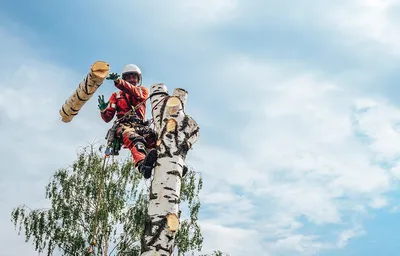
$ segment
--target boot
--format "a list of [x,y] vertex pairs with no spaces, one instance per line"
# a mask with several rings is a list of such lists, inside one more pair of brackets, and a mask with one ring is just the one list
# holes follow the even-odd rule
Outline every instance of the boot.
[[183,167],[182,177],[183,177],[187,174],[188,170],[188,168],[185,164]]
[[157,159],[157,152],[155,149],[151,149],[147,154],[144,160],[143,160],[139,162],[137,167],[139,171],[143,175],[145,179],[149,179],[151,177],[152,171],[152,170]]

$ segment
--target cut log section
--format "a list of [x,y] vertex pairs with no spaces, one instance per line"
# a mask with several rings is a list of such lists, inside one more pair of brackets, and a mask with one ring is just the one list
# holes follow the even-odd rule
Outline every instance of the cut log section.
[[108,74],[110,68],[109,64],[103,61],[97,61],[92,65],[90,70],[84,79],[80,83],[77,88],[74,92],[65,102],[62,106],[59,112],[61,116],[61,120],[66,123],[70,122],[79,112],[83,106],[92,96],[104,81]]

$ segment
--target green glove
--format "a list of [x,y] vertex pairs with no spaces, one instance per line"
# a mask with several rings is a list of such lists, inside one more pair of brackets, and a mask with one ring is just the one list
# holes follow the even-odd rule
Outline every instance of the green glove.
[[104,101],[104,95],[102,95],[98,97],[98,101],[99,105],[98,106],[101,111],[105,110],[107,107],[109,103],[109,101],[107,102]]
[[115,80],[119,78],[119,75],[116,73],[110,73],[108,77],[105,79],[110,80]]

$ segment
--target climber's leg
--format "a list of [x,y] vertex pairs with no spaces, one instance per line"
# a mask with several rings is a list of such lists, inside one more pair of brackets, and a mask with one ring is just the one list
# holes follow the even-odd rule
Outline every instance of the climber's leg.
[[156,150],[153,149],[148,152],[146,150],[145,144],[146,142],[142,136],[136,133],[136,132],[133,128],[127,129],[123,132],[122,136],[125,147],[131,150],[132,155],[135,165],[138,169],[144,176],[147,179],[151,177],[151,172],[156,161],[157,157]]
[[134,129],[135,128],[125,129],[122,135],[122,139],[125,147],[129,149],[131,151],[135,166],[142,160],[144,159],[147,152],[143,146],[143,142],[140,137],[135,131]]
[[144,132],[143,136],[146,142],[146,144],[145,144],[147,149],[155,149],[156,147],[157,139],[157,135],[155,131],[153,129],[149,128]]

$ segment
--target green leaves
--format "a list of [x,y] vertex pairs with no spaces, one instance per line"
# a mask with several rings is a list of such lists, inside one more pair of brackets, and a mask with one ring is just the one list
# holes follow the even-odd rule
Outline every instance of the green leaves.
[[79,153],[76,160],[71,166],[57,170],[45,188],[45,197],[50,200],[51,205],[50,209],[38,209],[32,210],[23,205],[14,209],[11,214],[11,219],[15,227],[19,229],[19,235],[23,227],[26,241],[32,240],[35,250],[41,252],[47,251],[50,256],[56,247],[63,251],[63,255],[84,255],[89,247],[92,240],[95,239],[97,243],[96,255],[100,255],[107,249],[109,241],[116,238],[116,229],[126,206],[125,201],[131,191],[136,191],[140,178],[130,160],[111,163],[103,169],[104,157],[92,147],[86,147]]
[[187,207],[189,218],[182,220],[181,216],[181,224],[175,238],[175,243],[178,249],[178,256],[183,255],[187,252],[194,250],[201,251],[203,242],[203,237],[201,233],[201,229],[197,222],[198,220],[198,215],[201,204],[200,205],[199,193],[202,187],[203,182],[200,174],[197,178],[197,173],[190,169],[182,181],[181,190],[181,206],[187,203]]
[[[126,255],[137,255],[140,251],[140,241],[147,218],[147,208],[149,199],[148,188],[142,177],[134,167],[130,157],[122,161],[106,162],[102,153],[91,146],[82,149],[73,163],[66,168],[61,168],[55,171],[45,188],[45,197],[49,200],[51,205],[49,209],[31,209],[25,205],[17,207],[11,212],[11,220],[19,234],[23,233],[27,242],[31,241],[36,251],[50,255],[57,249],[61,250],[63,255],[89,255],[87,251],[92,241],[96,240],[95,251],[92,255],[103,255],[107,252],[111,255],[130,253]],[[197,222],[199,210],[201,205],[198,195],[202,187],[202,178],[193,171],[189,171],[182,180],[181,197],[181,204],[187,208],[182,211],[187,217],[186,219],[181,216],[181,226],[177,233],[175,242],[180,255],[192,250],[201,250],[203,241],[200,227]]]

